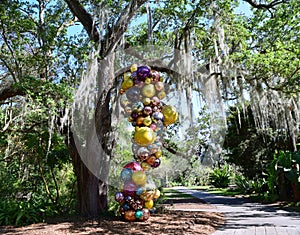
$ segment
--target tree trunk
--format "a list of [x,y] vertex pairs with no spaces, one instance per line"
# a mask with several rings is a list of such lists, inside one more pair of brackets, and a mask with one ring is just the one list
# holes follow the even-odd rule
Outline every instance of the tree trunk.
[[88,68],[86,73],[82,80],[82,84],[75,95],[75,103],[72,118],[72,134],[69,140],[69,144],[75,172],[77,178],[78,192],[78,209],[81,214],[85,216],[94,217],[98,216],[107,209],[108,201],[107,195],[108,193],[108,183],[111,155],[114,143],[114,137],[111,131],[111,118],[112,108],[110,105],[111,92],[113,87],[114,75],[114,59],[113,55],[99,61],[95,58]]
[[77,150],[73,135],[71,134],[69,141],[69,147],[70,153],[72,160],[77,181],[77,209],[80,213],[82,215],[86,217],[94,217],[99,216],[102,212],[106,210],[108,205],[107,194],[107,188],[106,184],[101,181],[98,177],[93,174],[82,160]]
[[298,186],[300,185],[297,186],[297,184],[300,184],[298,183],[292,182],[291,185],[293,192],[293,201],[295,202],[299,202],[300,200],[300,190]]
[[279,200],[287,201],[288,200],[287,185],[286,179],[284,173],[283,169],[281,168],[279,169],[278,182],[278,188]]

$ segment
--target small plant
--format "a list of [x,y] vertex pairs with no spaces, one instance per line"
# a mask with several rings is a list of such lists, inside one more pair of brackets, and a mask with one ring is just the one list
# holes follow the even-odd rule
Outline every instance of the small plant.
[[215,168],[211,173],[210,171],[209,178],[210,184],[218,188],[224,188],[228,187],[228,186],[230,182],[231,175],[231,171],[229,165],[224,165],[224,166],[220,168]]
[[252,186],[251,181],[242,175],[236,175],[235,179],[235,183],[237,187],[240,191],[245,193],[247,194],[252,192]]

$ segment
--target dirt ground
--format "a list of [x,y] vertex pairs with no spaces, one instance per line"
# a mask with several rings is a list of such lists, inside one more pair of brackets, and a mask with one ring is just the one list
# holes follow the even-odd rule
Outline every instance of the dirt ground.
[[212,234],[216,228],[224,223],[224,219],[221,213],[208,212],[204,210],[212,208],[211,206],[206,204],[201,200],[194,198],[188,198],[186,199],[175,199],[165,203],[162,211],[151,214],[150,220],[143,222],[124,222],[118,217],[108,217],[97,220],[85,220],[81,218],[55,219],[46,223],[42,223],[21,227],[5,226],[0,228],[0,234],[15,235],[68,235],[78,234],[82,235],[107,234],[117,235],[130,234],[141,234],[184,235],[198,234],[205,235]]

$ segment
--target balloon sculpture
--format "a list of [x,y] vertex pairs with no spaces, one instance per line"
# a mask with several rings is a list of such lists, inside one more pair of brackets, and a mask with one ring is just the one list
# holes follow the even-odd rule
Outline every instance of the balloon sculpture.
[[135,160],[125,165],[122,170],[120,176],[122,183],[122,189],[115,194],[115,199],[120,205],[119,212],[126,221],[146,221],[150,216],[150,210],[153,208],[154,202],[160,195],[160,191],[156,188],[154,183],[147,176],[146,172],[152,168],[156,168],[161,164],[162,148],[161,135],[166,126],[175,123],[178,117],[178,113],[174,107],[169,105],[165,105],[161,100],[166,96],[164,84],[159,72],[151,69],[149,66],[138,66],[135,64],[130,67],[130,72],[126,72],[123,77],[122,86],[120,91],[121,95],[121,105],[129,116],[128,120],[135,128],[132,141],[132,148]]

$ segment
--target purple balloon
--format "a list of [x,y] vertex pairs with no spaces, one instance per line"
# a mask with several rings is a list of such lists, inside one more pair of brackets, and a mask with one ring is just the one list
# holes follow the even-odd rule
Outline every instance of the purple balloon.
[[135,72],[132,72],[131,77],[134,81],[137,77],[137,71],[133,71]]
[[135,119],[139,116],[138,113],[132,112],[131,115],[131,117]]
[[137,79],[141,81],[145,81],[145,79],[149,76],[150,72],[150,71],[149,67],[145,66],[141,66],[137,68]]
[[131,181],[127,182],[124,185],[124,187],[123,194],[127,196],[134,196],[135,194],[136,189],[136,185]]
[[153,168],[157,168],[161,163],[161,161],[158,157],[158,159],[156,159],[152,166]]
[[124,200],[124,196],[122,192],[117,192],[115,195],[115,200],[118,202],[122,202]]
[[160,99],[158,97],[154,96],[152,99],[152,103],[154,106],[158,106],[160,103]]

